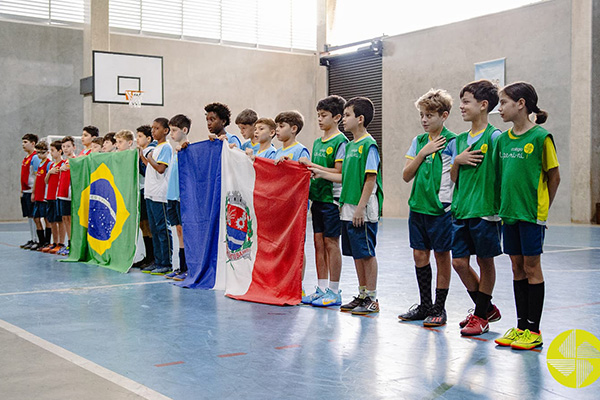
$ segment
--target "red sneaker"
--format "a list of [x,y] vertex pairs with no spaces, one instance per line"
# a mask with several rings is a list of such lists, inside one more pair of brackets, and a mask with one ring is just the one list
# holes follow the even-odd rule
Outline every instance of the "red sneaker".
[[[492,310],[488,312],[486,316],[489,323],[496,322],[500,320],[501,318],[501,314],[499,310],[496,306],[492,304]],[[469,309],[469,313],[465,319],[460,322],[459,321],[459,325],[462,329],[463,328],[468,324],[469,320],[474,313],[474,309]]]
[[483,319],[473,314],[470,317],[466,326],[460,331],[461,335],[468,336],[473,336],[480,335],[489,331],[489,325],[488,320]]
[[42,252],[47,253],[55,247],[55,245],[53,244],[49,244],[45,246],[41,249]]

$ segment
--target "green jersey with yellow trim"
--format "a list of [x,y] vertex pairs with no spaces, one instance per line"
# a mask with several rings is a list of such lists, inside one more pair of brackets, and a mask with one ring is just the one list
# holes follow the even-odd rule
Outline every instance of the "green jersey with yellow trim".
[[[311,161],[315,164],[328,168],[335,168],[336,161],[343,161],[341,160],[336,160],[336,156],[341,145],[348,142],[348,138],[343,133],[339,132],[326,140],[319,138],[314,141],[313,145]],[[311,179],[309,196],[310,200],[328,203],[334,203],[334,184],[330,181],[321,178]]]

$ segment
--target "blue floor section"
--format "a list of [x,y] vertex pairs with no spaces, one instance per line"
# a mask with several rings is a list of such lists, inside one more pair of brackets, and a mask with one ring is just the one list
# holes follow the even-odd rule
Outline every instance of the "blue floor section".
[[[473,305],[454,271],[447,303],[448,326],[426,330],[418,323],[399,322],[397,317],[419,299],[405,219],[384,219],[380,225],[378,243],[380,315],[365,317],[353,316],[332,308],[317,309],[309,306],[278,307],[225,299],[223,292],[182,289],[171,285],[165,278],[134,272],[122,274],[95,266],[57,262],[58,257],[17,248],[28,239],[25,225],[0,225],[0,318],[96,363],[175,399],[308,399],[313,398],[360,399],[566,398],[599,399],[600,382],[576,390],[563,386],[550,375],[545,356],[552,339],[567,329],[583,329],[600,337],[600,227],[553,226],[548,229],[542,262],[546,283],[545,307],[541,326],[545,344],[540,351],[518,351],[496,347],[492,340],[516,324],[509,257],[497,257],[497,281],[493,300],[502,311],[502,319],[490,326],[490,332],[474,339],[460,337],[458,323]],[[344,256],[341,288],[345,302],[358,292],[352,260]],[[308,233],[306,290],[316,283],[312,240]]]

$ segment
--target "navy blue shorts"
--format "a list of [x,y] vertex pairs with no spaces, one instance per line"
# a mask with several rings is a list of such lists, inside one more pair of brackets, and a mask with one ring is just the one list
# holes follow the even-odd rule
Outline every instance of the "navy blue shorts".
[[545,225],[541,225],[523,221],[518,221],[513,225],[503,224],[503,248],[505,254],[512,255],[535,256],[543,253],[543,244],[545,236]]
[[452,258],[464,258],[474,254],[478,257],[483,258],[492,258],[502,254],[500,243],[501,233],[501,221],[494,222],[485,220],[481,218],[473,218],[469,219],[453,219],[453,231]]
[[346,256],[351,256],[355,259],[361,259],[367,257],[375,257],[376,238],[378,226],[378,222],[365,222],[363,226],[359,227],[355,227],[351,221],[341,221],[342,226],[341,230],[342,244],[342,254]]
[[147,209],[146,200],[144,197],[144,190],[143,187],[140,191],[140,221],[147,221],[148,219]]
[[69,200],[59,199],[59,203],[60,213],[61,216],[71,216],[71,200]]
[[59,203],[58,200],[47,200],[47,218],[50,223],[53,223],[62,222],[62,216],[60,213]]
[[313,200],[311,208],[313,231],[315,233],[323,233],[323,237],[331,237],[338,238],[341,233],[341,225],[339,206],[333,203],[329,203],[314,201]]
[[168,200],[167,211],[167,218],[170,226],[174,226],[181,225],[180,201],[174,200]]
[[32,193],[22,193],[21,200],[22,215],[26,218],[33,218],[33,203],[31,197],[32,197]]
[[47,203],[44,201],[34,201],[33,212],[33,217],[36,218],[46,218],[47,216]]
[[452,250],[452,236],[453,232],[451,211],[449,211],[444,214],[436,216],[419,213],[410,211],[409,218],[409,231],[410,247],[416,250],[433,250],[436,252],[446,252]]

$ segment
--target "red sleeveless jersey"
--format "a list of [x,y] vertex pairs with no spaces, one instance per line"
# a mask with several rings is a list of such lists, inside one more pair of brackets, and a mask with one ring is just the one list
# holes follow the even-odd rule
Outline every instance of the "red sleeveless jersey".
[[45,177],[47,173],[47,168],[50,161],[47,157],[46,160],[41,163],[37,171],[35,181],[33,200],[36,201],[44,201],[45,193]]
[[32,158],[36,155],[35,151],[31,153],[31,154],[24,158],[22,163],[21,170],[21,188],[23,191],[31,189],[29,186],[29,177]]
[[[70,187],[70,169],[60,172],[59,176],[57,196],[60,199],[70,200],[70,195],[69,191]],[[63,164],[69,165],[69,159],[63,160]]]
[[[45,200],[56,200],[60,173],[56,174],[49,174],[48,183],[47,181],[46,189]],[[58,163],[52,162],[50,165],[50,169],[55,167],[59,168],[63,165],[65,161],[61,159]]]

